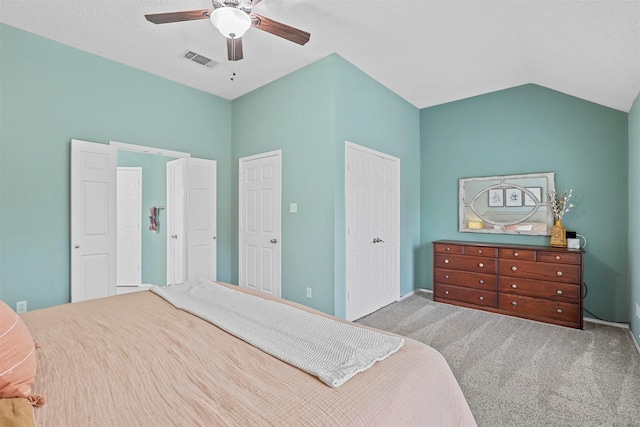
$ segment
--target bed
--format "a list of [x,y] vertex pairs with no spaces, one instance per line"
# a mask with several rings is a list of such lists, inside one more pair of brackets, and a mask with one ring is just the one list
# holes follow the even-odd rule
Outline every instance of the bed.
[[[330,387],[315,377],[273,357],[204,320],[175,307],[150,290],[37,310],[20,315],[40,347],[36,351],[38,365],[33,392],[46,398],[47,404],[34,409],[36,426],[164,426],[273,425],[340,426],[389,425],[470,426],[476,425],[468,405],[446,361],[435,349],[408,338],[398,351],[356,375],[338,387]],[[260,295],[319,316],[332,317],[300,305]],[[228,288],[251,294],[251,291],[224,284]]]

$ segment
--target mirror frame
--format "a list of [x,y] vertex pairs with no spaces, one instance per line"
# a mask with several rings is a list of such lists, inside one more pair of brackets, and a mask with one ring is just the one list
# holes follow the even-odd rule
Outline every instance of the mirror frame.
[[[548,201],[548,193],[555,191],[555,172],[514,175],[504,175],[484,177],[459,178],[459,232],[489,233],[496,234],[537,235],[550,235],[554,217],[553,212]],[[476,203],[480,197],[488,197],[489,191],[495,189],[505,191],[512,188],[520,190],[522,198],[526,196],[534,200],[534,204],[529,211],[523,212],[521,216],[508,221],[500,221],[486,217],[487,212],[480,212],[477,208]],[[526,230],[527,226],[517,227],[532,217],[542,208],[547,208],[544,213],[546,218],[545,222],[546,226],[544,230]],[[515,180],[530,180],[532,179],[543,179],[546,184],[542,189],[541,200],[535,202],[538,196],[530,190],[532,186],[527,184],[521,185],[514,183]],[[487,223],[494,226],[493,228],[471,228],[467,220],[465,211],[468,207],[483,223]],[[488,185],[480,189],[477,193],[468,195],[466,191],[467,183],[481,183],[486,181]],[[506,213],[505,206],[501,206],[491,211],[497,214]]]

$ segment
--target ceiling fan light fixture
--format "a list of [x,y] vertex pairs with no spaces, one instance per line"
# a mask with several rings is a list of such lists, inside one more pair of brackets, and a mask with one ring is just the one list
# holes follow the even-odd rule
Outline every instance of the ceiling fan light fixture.
[[251,27],[251,19],[248,14],[241,10],[231,7],[221,7],[214,10],[210,15],[210,19],[215,28],[224,36],[231,39],[242,37],[247,30]]

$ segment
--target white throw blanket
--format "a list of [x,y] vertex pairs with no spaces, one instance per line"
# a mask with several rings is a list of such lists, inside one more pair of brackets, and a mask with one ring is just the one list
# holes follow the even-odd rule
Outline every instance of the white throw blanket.
[[318,378],[331,387],[339,386],[355,375],[399,350],[405,344],[403,339],[313,314],[284,304],[236,291],[209,281],[200,280],[196,283],[187,283],[162,287],[155,286],[151,290],[176,307],[202,318],[267,353]]

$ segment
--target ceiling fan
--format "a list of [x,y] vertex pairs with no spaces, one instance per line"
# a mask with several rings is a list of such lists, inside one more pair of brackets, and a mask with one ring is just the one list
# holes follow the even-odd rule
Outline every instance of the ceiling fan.
[[243,59],[242,37],[248,29],[252,26],[285,39],[301,45],[307,44],[310,38],[310,33],[295,28],[270,19],[252,12],[252,8],[263,0],[212,0],[213,9],[206,9],[153,14],[146,14],[144,18],[155,24],[160,24],[205,19],[210,19],[212,23],[227,40],[228,60],[235,61]]

